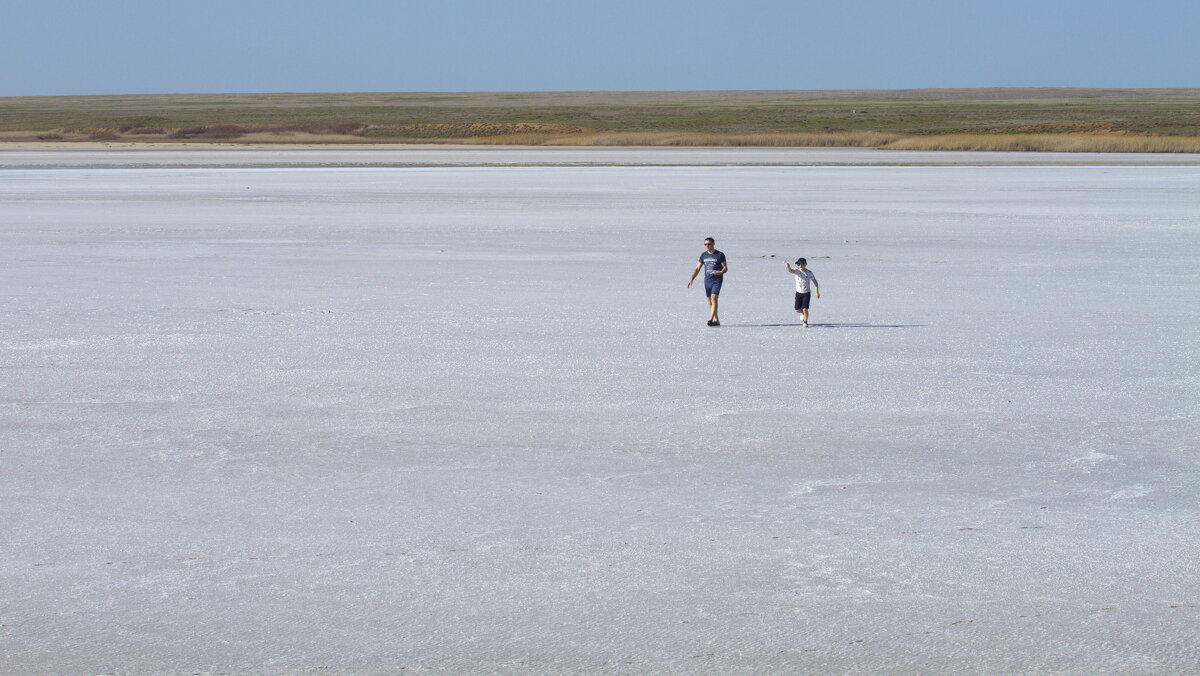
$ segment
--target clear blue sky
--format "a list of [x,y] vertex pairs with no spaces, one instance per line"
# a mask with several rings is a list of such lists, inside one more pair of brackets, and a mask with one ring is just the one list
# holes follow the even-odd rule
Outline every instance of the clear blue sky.
[[1005,86],[1200,87],[1200,0],[791,0],[324,0],[205,0],[197,2],[120,0],[0,0],[0,96],[81,94],[384,91],[504,91],[936,88]]

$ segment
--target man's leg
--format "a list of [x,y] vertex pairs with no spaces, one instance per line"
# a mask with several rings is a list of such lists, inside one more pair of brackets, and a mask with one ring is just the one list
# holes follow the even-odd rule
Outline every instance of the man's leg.
[[716,292],[709,296],[710,308],[710,320],[714,322],[719,322],[718,311],[718,300],[719,296]]

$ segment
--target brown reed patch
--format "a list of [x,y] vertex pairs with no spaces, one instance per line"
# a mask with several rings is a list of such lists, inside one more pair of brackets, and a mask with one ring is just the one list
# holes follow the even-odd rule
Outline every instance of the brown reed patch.
[[536,133],[524,133],[466,138],[461,141],[470,144],[556,146],[641,146],[667,147],[876,147],[899,139],[900,135],[872,132],[817,133],[757,133],[733,134],[678,132],[599,132],[589,131],[567,135]]
[[367,127],[365,123],[349,121],[333,121],[335,122],[276,125],[256,125],[244,129],[242,133],[255,133],[268,132],[275,133],[298,132],[316,135],[350,135],[359,133]]
[[1074,121],[1069,122],[1038,124],[1029,124],[1017,126],[988,128],[979,130],[979,133],[990,134],[995,133],[1018,134],[1056,134],[1073,133],[1126,135],[1140,133],[1131,131],[1111,122],[1098,122]]
[[1190,136],[1164,136],[1100,134],[1074,134],[958,134],[918,137],[903,137],[877,147],[882,149],[897,150],[995,151],[1150,153],[1200,153],[1200,137]]
[[372,138],[415,139],[431,141],[461,140],[515,136],[544,137],[550,135],[560,136],[590,133],[595,130],[577,126],[530,122],[513,122],[499,123],[473,122],[471,123],[430,123],[395,125],[364,125],[354,134]]
[[[279,135],[297,133],[322,136],[331,136],[350,135],[363,129],[366,125],[356,122],[328,122],[324,123],[276,125],[255,125],[221,124],[178,128],[171,131],[166,137],[179,140],[238,139],[248,134],[261,134],[266,133]],[[132,135],[164,133],[164,129],[150,129],[130,128],[127,133]]]

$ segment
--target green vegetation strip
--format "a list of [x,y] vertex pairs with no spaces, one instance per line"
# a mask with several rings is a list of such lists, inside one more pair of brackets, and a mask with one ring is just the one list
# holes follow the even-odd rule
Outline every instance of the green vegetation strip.
[[[28,97],[0,98],[0,141],[148,141],[277,143],[482,142],[569,145],[797,145],[821,135],[816,145],[855,145],[921,147],[973,146],[979,149],[1054,146],[1043,137],[1060,136],[1107,140],[1096,144],[1073,140],[1071,147],[1144,148],[1148,152],[1194,152],[1200,132],[1200,89],[1014,89],[857,91],[391,93]],[[978,138],[1012,136],[1006,143]]]

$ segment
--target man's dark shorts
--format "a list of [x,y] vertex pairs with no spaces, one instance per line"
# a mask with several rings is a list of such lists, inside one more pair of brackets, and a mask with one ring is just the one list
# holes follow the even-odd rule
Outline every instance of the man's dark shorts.
[[706,278],[704,284],[706,296],[710,296],[719,295],[723,279],[719,277],[714,277],[712,278]]
[[811,292],[807,293],[801,293],[797,292],[795,295],[794,309],[797,310],[808,309],[810,304]]

